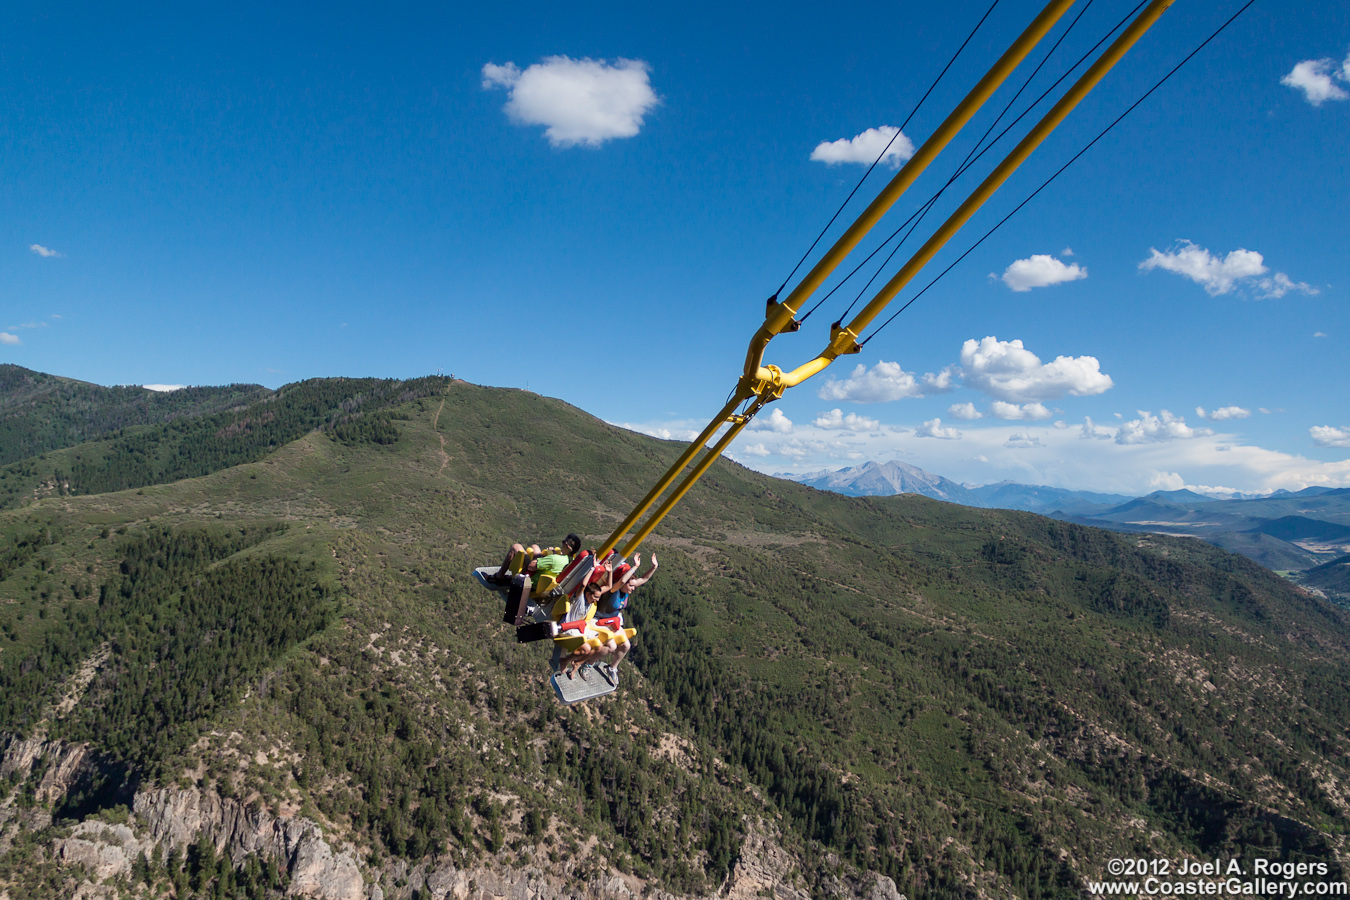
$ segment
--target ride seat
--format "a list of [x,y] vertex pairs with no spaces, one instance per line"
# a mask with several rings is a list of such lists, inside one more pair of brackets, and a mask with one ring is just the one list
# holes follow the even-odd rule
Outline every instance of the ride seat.
[[[560,575],[536,574],[532,579],[531,600],[537,600],[547,598],[557,585]],[[527,551],[518,551],[513,558],[507,570],[513,575],[518,575],[523,572],[527,563]],[[576,563],[574,562],[560,574],[565,574]]]

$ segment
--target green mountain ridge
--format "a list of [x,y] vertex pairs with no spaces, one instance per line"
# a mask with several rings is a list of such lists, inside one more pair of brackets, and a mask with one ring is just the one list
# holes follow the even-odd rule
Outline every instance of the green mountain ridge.
[[[513,870],[534,867],[578,883],[620,873],[638,889],[708,897],[733,883],[746,841],[767,835],[793,862],[781,878],[821,897],[880,872],[909,897],[1074,897],[1116,857],[1209,858],[1218,855],[1324,861],[1343,879],[1350,814],[1350,616],[1247,560],[1193,540],[1112,533],[1024,513],[964,508],[916,497],[847,498],[762,476],[723,459],[649,540],[662,571],[633,601],[638,640],[616,696],[575,708],[559,707],[546,684],[546,649],[515,645],[495,600],[466,577],[517,538],[548,540],[576,530],[597,544],[682,448],[610,426],[564,403],[522,392],[428,379],[371,383],[321,379],[281,388],[268,404],[156,425],[11,464],[5,474],[23,484],[0,519],[0,733],[87,742],[105,759],[104,777],[54,805],[55,825],[26,832],[0,814],[0,884],[16,896],[66,896],[79,878],[52,858],[63,822],[115,817],[130,792],[162,785],[212,791],[274,814],[298,811],[359,850],[364,873],[390,898],[414,896],[394,863],[430,859]],[[133,877],[172,896],[279,896],[280,886],[239,866],[207,869],[201,855],[150,864]],[[93,458],[92,474],[137,472],[141,483],[107,494],[89,474],[34,500],[31,487]],[[33,781],[0,784],[0,810],[42,806]],[[230,444],[269,410],[281,424],[251,440]],[[139,454],[155,464],[118,468]]]
[[0,465],[83,443],[125,428],[159,424],[179,418],[209,415],[254,402],[273,393],[260,385],[232,385],[221,387],[191,387],[169,392],[155,392],[139,386],[105,387],[58,376],[48,375],[11,364],[0,364]]
[[1300,582],[1309,586],[1326,592],[1341,599],[1345,603],[1350,604],[1350,555],[1344,555],[1300,574]]
[[[156,414],[164,423],[101,429],[98,438],[72,443],[0,468],[0,508],[19,505],[42,496],[104,493],[196,477],[257,459],[317,428],[327,431],[342,441],[392,443],[399,434],[387,411],[393,405],[442,389],[449,379],[432,377],[405,381],[369,379],[314,379],[287,385],[275,392],[260,388],[187,389],[159,395],[139,389],[97,389],[112,393],[81,398],[79,408],[98,423],[120,422],[129,412],[123,390],[136,391],[130,412],[141,411],[140,419],[153,418],[143,404],[158,403],[166,396],[178,403]],[[33,442],[12,435],[0,435],[0,459]],[[32,426],[36,415],[15,416],[15,427]],[[60,395],[48,398],[47,406],[60,400]]]
[[1200,538],[1230,551],[1240,553],[1273,570],[1298,572],[1312,568],[1343,551],[1350,538],[1350,490],[1317,488],[1293,494],[1285,492],[1257,498],[1179,502],[1159,492],[1112,508],[1077,514],[1054,513],[1055,517],[1081,524],[1128,532],[1176,534]]
[[1273,570],[1295,572],[1309,569],[1350,548],[1350,489],[1313,487],[1294,492],[1280,490],[1268,495],[1211,496],[1188,490],[1156,491],[1138,498],[1007,482],[981,486],[962,485],[895,460],[884,464],[868,462],[855,466],[800,475],[780,474],[776,477],[850,496],[890,496],[900,493],[915,493],[968,506],[1021,510],[1043,514],[1067,521],[1124,532],[1159,533],[1196,537],[1235,553],[1244,555]]

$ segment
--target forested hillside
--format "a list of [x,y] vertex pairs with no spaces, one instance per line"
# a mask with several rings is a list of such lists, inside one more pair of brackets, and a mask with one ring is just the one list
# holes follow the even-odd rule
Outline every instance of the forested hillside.
[[[168,394],[175,416],[157,407],[156,420],[166,424],[142,427],[100,428],[101,439],[0,467],[0,509],[47,495],[93,494],[164,483],[207,474],[260,458],[311,431],[321,429],[343,442],[391,443],[398,438],[398,427],[390,420],[389,407],[441,390],[448,379],[433,377],[404,382],[373,379],[318,379],[287,385],[275,393],[261,389],[195,389]],[[126,415],[122,394],[88,396],[82,393],[77,408],[106,426]],[[15,430],[21,430],[33,415],[15,418]],[[100,389],[148,394],[142,388]],[[11,445],[24,447],[22,438],[10,436]],[[60,405],[58,394],[42,406]],[[147,408],[139,418],[151,418]]]
[[[71,487],[0,513],[0,733],[91,745],[100,763],[56,798],[33,767],[0,782],[0,883],[17,896],[67,896],[88,873],[59,859],[90,821],[151,833],[143,797],[165,788],[227,798],[260,815],[305,817],[353,854],[369,897],[444,896],[431,872],[532,872],[595,892],[666,890],[681,895],[864,896],[880,874],[909,897],[1073,898],[1116,857],[1320,859],[1344,879],[1350,811],[1350,616],[1245,559],[1193,540],[1113,533],[1027,514],[964,508],[913,496],[847,499],[719,463],[643,549],[660,555],[660,574],[633,598],[639,640],[616,696],[576,707],[558,706],[546,684],[546,649],[515,644],[495,599],[466,578],[515,539],[554,540],[575,530],[597,545],[682,447],[611,427],[563,403],[520,392],[431,380],[360,385],[377,402],[335,417],[350,381],[314,381],[280,390],[296,402],[264,424],[259,411],[223,413],[261,429],[283,419],[302,434],[260,430],[241,451],[226,421],[175,433],[176,423],[16,464],[35,473],[67,464]],[[175,896],[277,897],[299,876],[275,855],[236,853],[203,838],[202,846],[148,855],[104,881],[122,897],[142,889]],[[70,453],[111,479],[131,457],[148,459],[127,491],[93,494],[97,480],[76,481]]]
[[1323,564],[1301,574],[1300,582],[1309,586],[1323,591],[1337,599],[1343,604],[1350,605],[1350,554]]
[[178,418],[209,415],[256,401],[272,393],[261,385],[231,385],[223,387],[192,387],[170,392],[150,391],[138,385],[106,387],[37,372],[10,364],[0,364],[0,465],[83,443],[125,428],[164,423]]

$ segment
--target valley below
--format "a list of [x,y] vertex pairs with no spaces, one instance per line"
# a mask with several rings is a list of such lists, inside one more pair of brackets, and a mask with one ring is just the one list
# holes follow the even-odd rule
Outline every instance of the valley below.
[[1350,611],[1239,554],[1186,537],[1112,531],[1029,512],[967,507],[919,496],[849,497],[769,477],[722,459],[642,548],[660,556],[660,574],[633,596],[636,643],[616,694],[565,708],[548,687],[547,649],[515,643],[496,598],[467,577],[518,540],[555,543],[572,530],[597,547],[683,447],[611,426],[561,401],[439,377],[402,381],[317,379],[283,387],[230,386],[162,400],[9,368],[0,398],[0,898],[323,898],[327,900],[807,898],[1079,898],[1116,858],[1323,862],[1329,882],[1345,881],[1350,853]]

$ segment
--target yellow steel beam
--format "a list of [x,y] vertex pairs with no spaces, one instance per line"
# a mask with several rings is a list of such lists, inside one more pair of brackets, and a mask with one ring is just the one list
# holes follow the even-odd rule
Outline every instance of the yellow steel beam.
[[622,552],[625,557],[631,556],[650,533],[718,458],[725,449],[747,424],[765,401],[759,401],[745,415],[735,416],[731,426],[713,447],[707,450],[705,455],[680,484],[652,514],[642,527],[625,545]]
[[846,327],[855,337],[861,334],[880,312],[974,214],[1105,76],[1176,0],[1153,0],[1023,139],[967,199],[887,283]]
[[713,418],[698,437],[692,441],[683,453],[648,493],[612,533],[597,553],[599,559],[603,559],[618,543],[621,538],[652,505],[661,494],[665,491],[722,424],[726,423],[736,407],[748,397],[737,392],[721,411]]
[[834,329],[829,346],[815,358],[785,374],[775,366],[759,367],[756,373],[779,397],[785,388],[798,384],[823,370],[840,355],[858,352],[857,339],[873,320],[994,193],[1068,115],[1176,0],[1153,0],[994,170],[887,283],[847,326]]
[[772,338],[786,329],[805,302],[948,144],[1073,4],[1076,0],[1051,0],[1041,12],[916,152],[863,212],[780,304],[771,302],[763,324],[752,338],[744,367],[744,380],[753,379],[762,362],[763,352]]
[[[829,345],[815,358],[789,372],[761,364],[763,352],[771,338],[789,326],[800,306],[914,180],[1071,4],[1074,0],[1054,0],[926,143],[783,303],[771,303],[764,322],[752,339],[744,371],[733,398],[609,538],[599,554],[606,555],[688,465],[720,425],[730,421],[731,426],[622,549],[628,557],[694,485],[761,407],[824,369],[840,355],[859,352],[858,339],[875,318],[1067,116],[1176,0],[1153,0],[994,170],[848,325],[833,326]],[[734,407],[754,396],[755,404],[744,415],[733,415]]]

